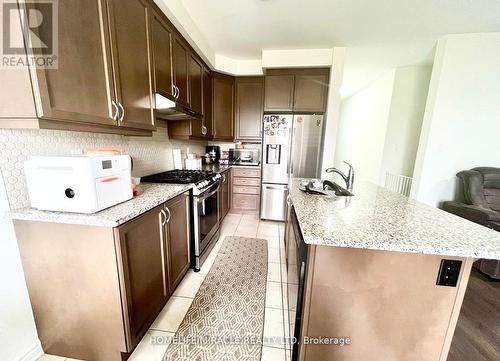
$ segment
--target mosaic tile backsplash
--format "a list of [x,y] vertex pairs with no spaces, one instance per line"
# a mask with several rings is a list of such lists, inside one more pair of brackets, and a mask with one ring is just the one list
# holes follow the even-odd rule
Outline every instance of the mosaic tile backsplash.
[[204,144],[173,141],[168,138],[167,130],[162,127],[150,137],[130,137],[117,135],[49,130],[32,130],[0,129],[0,170],[6,190],[11,209],[26,207],[29,203],[23,165],[29,155],[69,155],[88,147],[122,147],[134,159],[133,175],[138,177],[171,169],[173,165],[172,148],[180,148],[185,151],[188,146],[192,152],[202,153],[204,149]]

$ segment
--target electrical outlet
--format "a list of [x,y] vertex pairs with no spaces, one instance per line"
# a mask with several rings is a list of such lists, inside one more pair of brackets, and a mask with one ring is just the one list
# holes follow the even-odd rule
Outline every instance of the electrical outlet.
[[457,286],[458,281],[462,264],[462,261],[456,260],[450,260],[442,259],[438,275],[437,283],[436,284],[440,286],[455,287]]

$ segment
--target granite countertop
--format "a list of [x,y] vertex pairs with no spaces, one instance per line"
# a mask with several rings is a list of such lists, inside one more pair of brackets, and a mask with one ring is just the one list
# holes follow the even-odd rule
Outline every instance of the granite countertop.
[[73,224],[108,227],[116,227],[140,215],[170,199],[191,189],[193,185],[187,184],[166,184],[144,183],[139,186],[142,194],[130,200],[92,214],[44,211],[38,210],[31,208],[25,208],[11,211],[8,215],[11,219],[37,221],[57,223]]
[[398,194],[368,182],[358,182],[354,184],[353,197],[336,197],[332,191],[328,196],[309,195],[299,190],[300,179],[293,179],[290,188],[291,200],[295,209],[304,240],[307,244],[416,253],[492,259],[500,259],[500,233],[436,208]]

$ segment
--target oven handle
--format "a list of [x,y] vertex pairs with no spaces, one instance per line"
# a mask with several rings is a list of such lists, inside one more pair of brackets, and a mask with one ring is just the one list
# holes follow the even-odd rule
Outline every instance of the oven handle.
[[217,188],[209,193],[205,195],[201,196],[203,197],[198,197],[197,200],[198,202],[202,201],[211,196],[217,192],[219,191],[220,187],[220,183],[218,183]]

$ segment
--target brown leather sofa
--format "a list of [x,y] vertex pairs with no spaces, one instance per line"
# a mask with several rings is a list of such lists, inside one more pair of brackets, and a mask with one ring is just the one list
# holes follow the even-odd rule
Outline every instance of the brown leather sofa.
[[[459,179],[463,202],[444,202],[443,209],[454,214],[498,231],[500,231],[500,168],[486,167],[479,167],[460,172],[456,175]],[[488,260],[479,260],[474,265],[479,270],[493,278],[500,279],[500,261]]]

